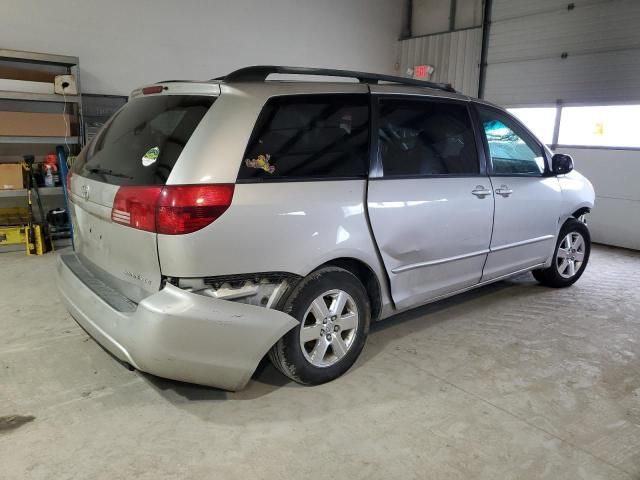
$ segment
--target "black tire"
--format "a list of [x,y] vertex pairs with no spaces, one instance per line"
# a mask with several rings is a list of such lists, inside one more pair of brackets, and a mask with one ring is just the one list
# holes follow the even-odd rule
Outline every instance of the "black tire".
[[[301,323],[287,333],[274,345],[269,353],[272,363],[285,375],[300,384],[315,385],[328,382],[337,378],[343,374],[353,365],[363,349],[369,330],[371,309],[368,295],[364,287],[357,277],[347,270],[336,267],[325,267],[313,272],[299,283],[287,298],[281,310],[297,319]],[[349,335],[349,346],[344,355],[338,359],[338,353],[333,353],[330,339],[326,343],[330,345],[326,350],[328,357],[333,356],[335,363],[327,366],[317,366],[310,362],[307,345],[326,340],[323,333],[318,340],[313,340],[303,345],[301,341],[301,330],[306,317],[308,327],[323,327],[312,313],[307,314],[313,302],[324,294],[334,290],[345,291],[350,297],[348,307],[357,309],[357,321],[352,320],[357,326],[351,332],[331,333],[333,340],[337,341],[335,335]],[[340,328],[337,320],[336,325]]]
[[[573,218],[566,221],[560,230],[551,265],[549,268],[535,270],[532,272],[535,279],[543,285],[555,288],[562,288],[567,287],[575,283],[582,275],[588,263],[590,254],[591,242],[590,233],[586,225],[582,222]],[[558,256],[561,245],[566,237],[572,233],[579,234],[584,240],[584,246],[583,261],[573,275],[567,278],[560,273],[558,263]]]

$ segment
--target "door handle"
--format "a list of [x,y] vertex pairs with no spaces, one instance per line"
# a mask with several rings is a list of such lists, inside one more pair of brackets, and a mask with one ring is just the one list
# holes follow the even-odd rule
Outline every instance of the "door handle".
[[483,186],[481,185],[477,185],[474,190],[471,191],[471,193],[481,199],[489,195],[493,192],[489,189],[487,189]]
[[495,189],[495,193],[502,196],[506,198],[507,197],[513,193],[513,190],[511,189],[506,185],[501,185],[500,188]]

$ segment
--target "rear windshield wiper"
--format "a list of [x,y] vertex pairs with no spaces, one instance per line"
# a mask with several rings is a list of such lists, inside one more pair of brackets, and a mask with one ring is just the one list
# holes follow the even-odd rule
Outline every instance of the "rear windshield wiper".
[[133,177],[125,174],[119,173],[109,169],[97,168],[91,168],[87,171],[94,174],[105,175],[122,178],[133,179]]

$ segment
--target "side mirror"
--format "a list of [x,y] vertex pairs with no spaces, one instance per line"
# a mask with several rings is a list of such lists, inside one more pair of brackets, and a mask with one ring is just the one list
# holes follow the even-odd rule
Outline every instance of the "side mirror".
[[571,156],[566,154],[557,153],[553,155],[552,160],[552,171],[554,175],[561,175],[566,174],[573,170],[574,168],[573,160]]

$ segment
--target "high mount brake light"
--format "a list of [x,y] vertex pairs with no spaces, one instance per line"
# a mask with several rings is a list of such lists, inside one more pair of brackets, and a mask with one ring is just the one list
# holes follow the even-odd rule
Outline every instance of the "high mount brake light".
[[111,217],[113,222],[146,231],[170,235],[176,235],[192,233],[205,227],[221,216],[230,206],[234,191],[235,184],[207,184],[203,185],[133,186],[124,186],[120,187],[114,200]]
[[145,95],[150,94],[154,94],[161,93],[165,87],[161,86],[149,86],[151,87],[146,87],[142,89],[142,93]]

